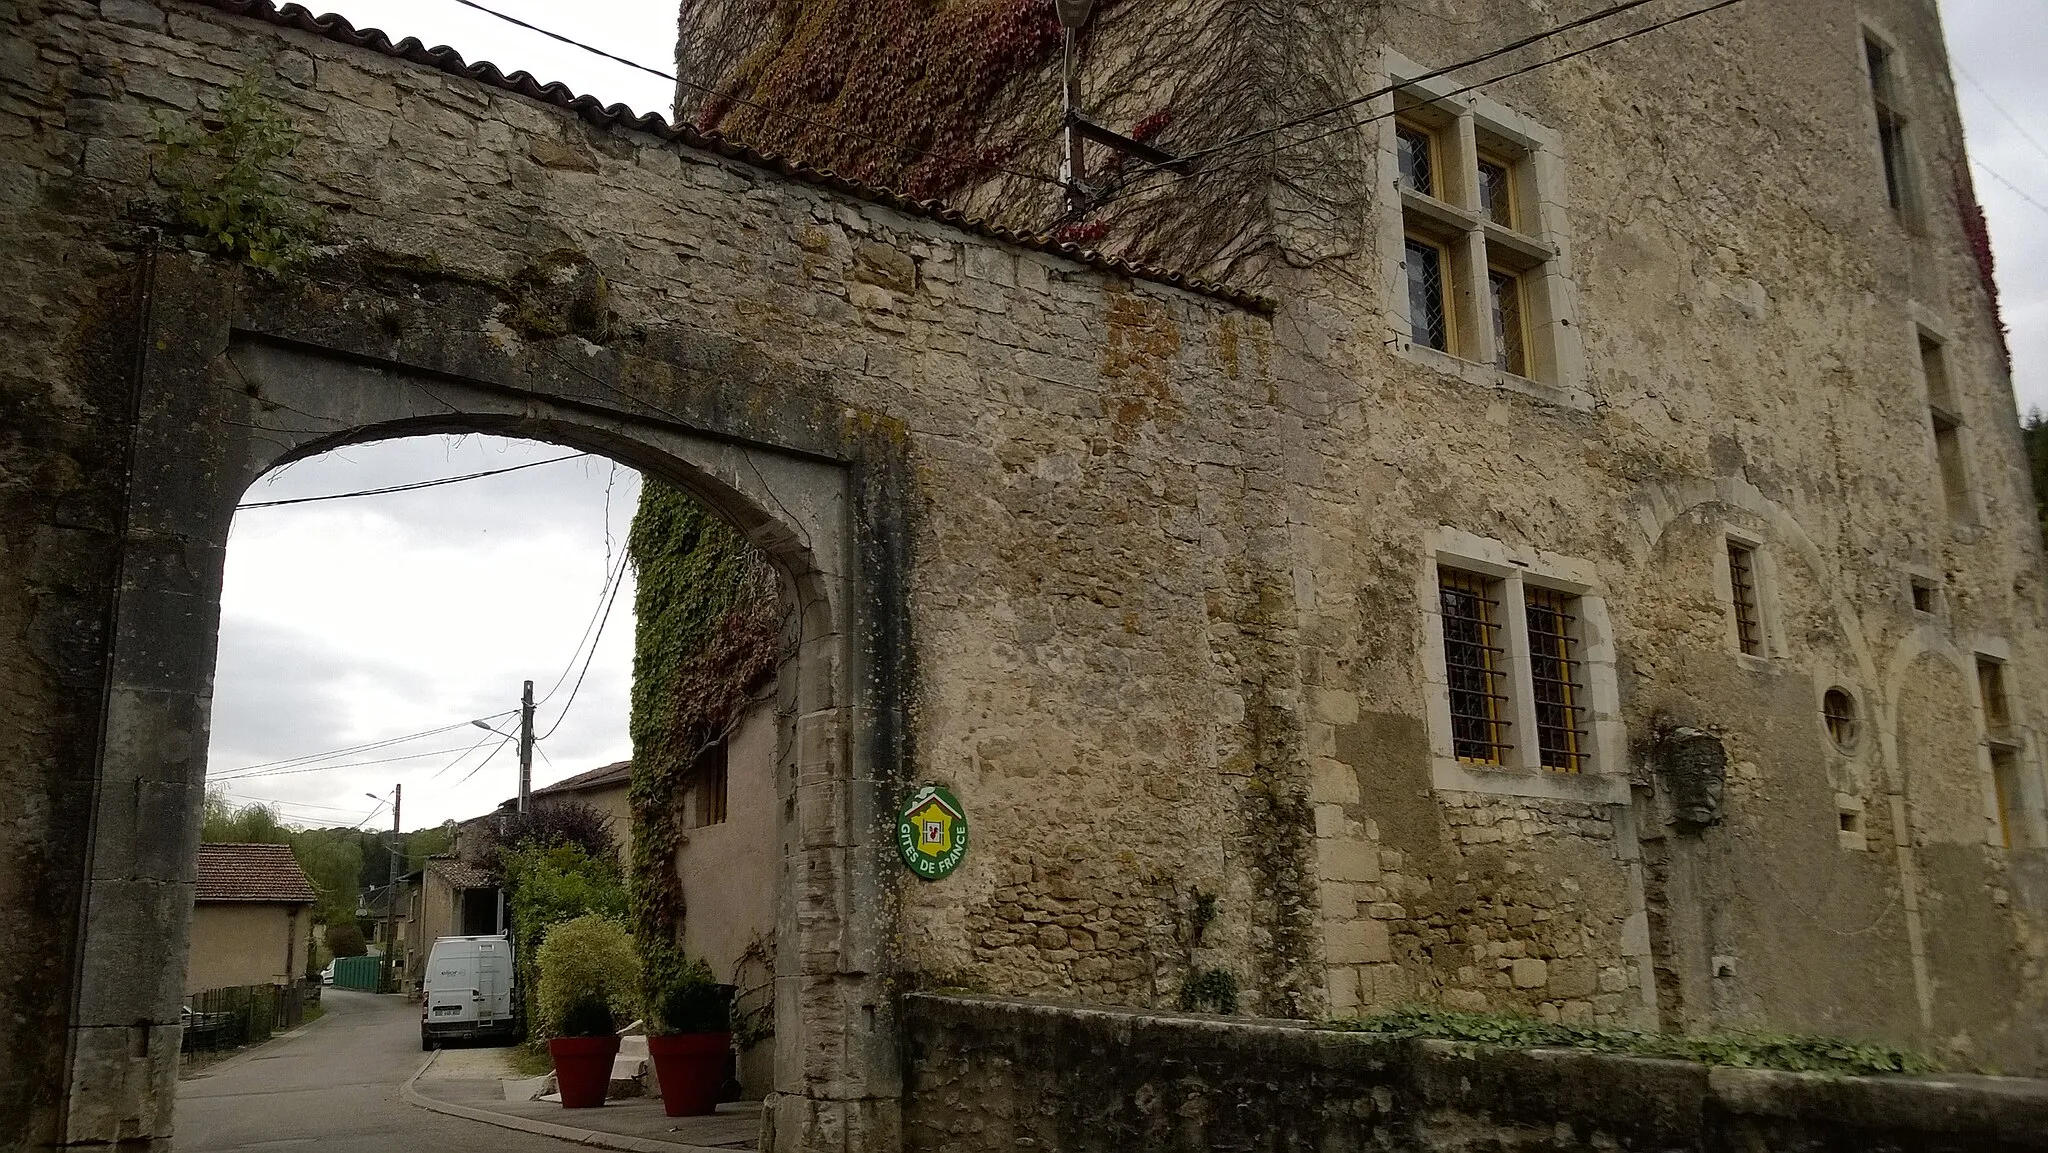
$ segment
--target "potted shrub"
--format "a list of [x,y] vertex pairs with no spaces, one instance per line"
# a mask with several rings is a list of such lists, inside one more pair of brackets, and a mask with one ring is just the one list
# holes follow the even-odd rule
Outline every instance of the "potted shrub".
[[602,997],[592,993],[573,1000],[561,1016],[558,1035],[549,1039],[548,1048],[554,1065],[561,1102],[564,1108],[598,1107],[604,1104],[611,1073],[620,1045],[610,1008]]
[[731,991],[714,982],[708,968],[700,961],[689,965],[678,979],[661,990],[647,1013],[649,1055],[653,1061],[666,1115],[674,1117],[713,1114],[725,1081],[731,1047]]

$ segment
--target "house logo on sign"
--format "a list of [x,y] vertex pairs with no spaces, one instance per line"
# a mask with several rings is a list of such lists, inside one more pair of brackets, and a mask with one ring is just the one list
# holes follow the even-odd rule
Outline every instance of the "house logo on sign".
[[950,792],[938,786],[926,786],[914,792],[899,810],[897,828],[898,851],[908,867],[924,880],[937,880],[951,873],[964,857],[968,838],[968,824],[960,804]]

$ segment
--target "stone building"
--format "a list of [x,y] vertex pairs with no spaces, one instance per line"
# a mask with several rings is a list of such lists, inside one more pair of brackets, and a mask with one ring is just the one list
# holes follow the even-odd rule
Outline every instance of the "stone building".
[[[526,76],[252,0],[40,0],[0,12],[0,429],[0,747],[0,1127],[17,1147],[169,1146],[181,951],[137,948],[188,930],[222,559],[236,499],[268,470],[307,454],[378,437],[469,429],[535,437],[606,454],[699,498],[769,556],[784,586],[788,656],[773,684],[774,1064],[765,1149],[896,1149],[902,1125],[904,990],[928,984],[1158,1008],[1187,1002],[1309,1017],[1416,999],[1666,1027],[1735,1022],[1903,1041],[2018,1070],[2044,1066],[2043,572],[1985,260],[1932,0],[1742,4],[1534,68],[1611,33],[1591,26],[1499,59],[1530,71],[1477,91],[1429,72],[1569,18],[1549,5],[1116,5],[1090,68],[1149,59],[1115,44],[1147,15],[1184,21],[1187,85],[1233,96],[1172,115],[1154,138],[1181,152],[1367,93],[1346,131],[1209,165],[1071,221],[1029,146],[1002,161],[1032,194],[957,183],[962,212],[708,133],[630,117]],[[311,259],[273,274],[208,248],[179,205],[228,193],[162,155],[158,124],[204,131],[252,73],[263,105],[301,139],[260,173],[278,227],[309,233]],[[958,871],[925,882],[896,860],[894,808],[919,785],[946,785],[973,828]],[[988,107],[1031,117],[1042,56]],[[1097,113],[1131,130],[1157,113],[1132,97]]]
[[[1091,193],[1077,210],[1031,173],[1059,170],[1058,24],[1048,6],[1009,2],[936,6],[919,18],[869,0],[785,6],[766,21],[735,0],[686,0],[678,52],[680,113],[850,173],[921,182],[1000,221],[1275,292],[1285,339],[1318,362],[1317,383],[1279,403],[1284,482],[1260,548],[1275,556],[1265,667],[1180,724],[1173,754],[1077,739],[1053,713],[935,710],[926,748],[964,763],[975,795],[1089,794],[1031,854],[983,869],[987,905],[927,913],[934,969],[988,974],[992,985],[1154,1003],[1170,993],[1128,950],[1164,928],[1131,921],[1112,857],[1073,848],[1186,798],[1189,781],[1100,796],[1133,761],[1157,756],[1239,779],[1244,811],[1172,880],[1219,910],[1186,964],[1232,971],[1261,1011],[1343,1013],[1412,1001],[1668,1028],[1748,1025],[1883,1036],[2041,1069],[2048,909],[2040,724],[2042,573],[1983,232],[1932,0],[1771,6],[1668,5],[1546,37],[1583,10],[1457,2],[1432,6],[1103,3],[1082,40],[1079,92],[1090,116],[1195,163],[1166,170],[1085,146]],[[1076,618],[1111,628],[1137,575],[1100,556],[1073,561],[1071,600],[1021,604],[988,643],[1028,664],[1055,660]],[[937,103],[942,131],[893,154],[862,139],[900,122],[874,80],[891,69],[911,77],[898,101]],[[1020,468],[1057,490],[1075,458],[1010,449]],[[1200,734],[1250,724],[1267,745],[1222,752]],[[1174,398],[1142,393],[1110,416],[1158,422]]]
[[199,849],[184,985],[187,994],[241,986],[294,984],[304,975],[311,945],[312,907],[319,896],[286,844],[202,844]]

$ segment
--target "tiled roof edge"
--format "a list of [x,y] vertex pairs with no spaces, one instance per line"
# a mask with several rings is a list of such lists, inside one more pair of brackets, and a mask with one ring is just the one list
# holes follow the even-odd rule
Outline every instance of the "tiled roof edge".
[[1136,279],[1167,285],[1265,314],[1274,312],[1278,304],[1268,296],[1132,261],[1037,234],[1022,233],[967,214],[939,200],[917,200],[896,191],[860,182],[777,154],[760,152],[716,133],[705,133],[686,125],[673,125],[655,113],[636,114],[625,104],[602,105],[595,97],[579,94],[559,82],[542,83],[523,69],[506,74],[488,60],[470,64],[451,46],[428,48],[414,36],[394,43],[379,29],[358,30],[338,13],[318,16],[295,2],[278,8],[268,0],[189,0],[195,4],[289,28],[453,74],[571,112],[604,129],[626,128],[717,154],[736,161],[1012,245],[1052,255]]

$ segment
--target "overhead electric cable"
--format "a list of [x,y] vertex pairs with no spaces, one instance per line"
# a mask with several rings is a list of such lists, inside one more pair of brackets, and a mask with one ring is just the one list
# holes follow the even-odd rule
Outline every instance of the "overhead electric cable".
[[614,567],[610,569],[597,601],[583,633],[558,679],[540,699],[535,702],[536,706],[543,705],[558,691],[576,665],[578,658],[582,655],[584,643],[590,641],[592,629],[598,626],[601,613],[607,609],[609,602],[608,597],[614,594],[616,584],[622,580],[627,564],[627,558],[623,553]]
[[623,585],[623,579],[614,584],[610,597],[605,604],[602,618],[598,622],[597,633],[590,646],[569,698],[547,732],[538,736],[535,740],[546,740],[558,729],[575,702],[589,670],[618,594]]
[[2048,147],[2033,136],[2019,120],[1999,103],[1986,86],[1978,81],[1957,63],[1954,70],[1981,95],[1986,102],[1992,108],[2010,124],[2023,139],[2045,158],[2048,158]]
[[234,776],[210,777],[212,781],[227,782],[260,777],[330,771],[428,758],[461,751],[459,747],[424,752],[377,759],[266,770],[242,773]]
[[592,454],[580,452],[557,457],[463,475],[354,491],[297,498],[241,503],[236,506],[237,511],[277,507],[405,492],[465,482],[586,457]]
[[494,757],[517,738],[508,736],[503,740],[474,768],[452,787],[459,788],[465,784],[494,759]]
[[494,729],[490,729],[488,735],[469,747],[453,760],[436,771],[429,777],[429,781],[437,779],[454,768],[489,741],[495,736],[501,737],[506,736]]
[[504,21],[625,66],[672,82],[706,95],[829,132],[849,139],[932,158],[945,160],[984,171],[996,171],[1057,186],[1064,186],[1056,177],[932,149],[925,149],[851,130],[841,126],[803,116],[719,91],[714,88],[683,79],[672,73],[643,64],[491,8],[474,0],[454,0],[454,2]]
[[[421,729],[416,733],[407,733],[398,737],[388,737],[324,752],[248,764],[241,764],[235,768],[222,768],[223,775],[255,768],[271,768],[275,766],[291,766],[357,754],[361,754],[426,737],[448,733],[469,725],[470,721],[458,721],[452,725],[443,725],[437,729]],[[507,709],[501,713],[486,713],[481,717],[477,717],[477,721],[491,721],[517,713],[519,709]]]
[[1973,159],[1972,162],[1975,166],[2029,205],[2044,213],[2048,213],[2048,205],[2035,199],[2013,182],[1981,162]]
[[[1743,0],[1720,0],[1713,4],[1660,20],[1644,27],[1610,37],[1560,55],[1537,61],[1487,79],[1473,82],[1433,98],[1448,99],[1573,59],[1731,6]],[[1251,157],[1234,163],[1178,173],[1173,181],[1144,188],[1130,188],[1091,204],[1090,211],[1129,197],[1256,162],[1261,157]],[[1467,61],[1375,90],[1353,100],[1298,119],[1295,123],[1303,123],[1390,94],[1425,78],[1470,66],[1474,61]],[[1326,131],[1275,145],[1275,149],[1296,147],[1387,118],[1396,113],[1389,111],[1351,120]],[[1205,154],[1275,131],[1278,126],[1206,149]],[[1131,180],[1165,169],[1157,165],[1133,171]],[[1498,50],[1487,57],[1499,55]]]

